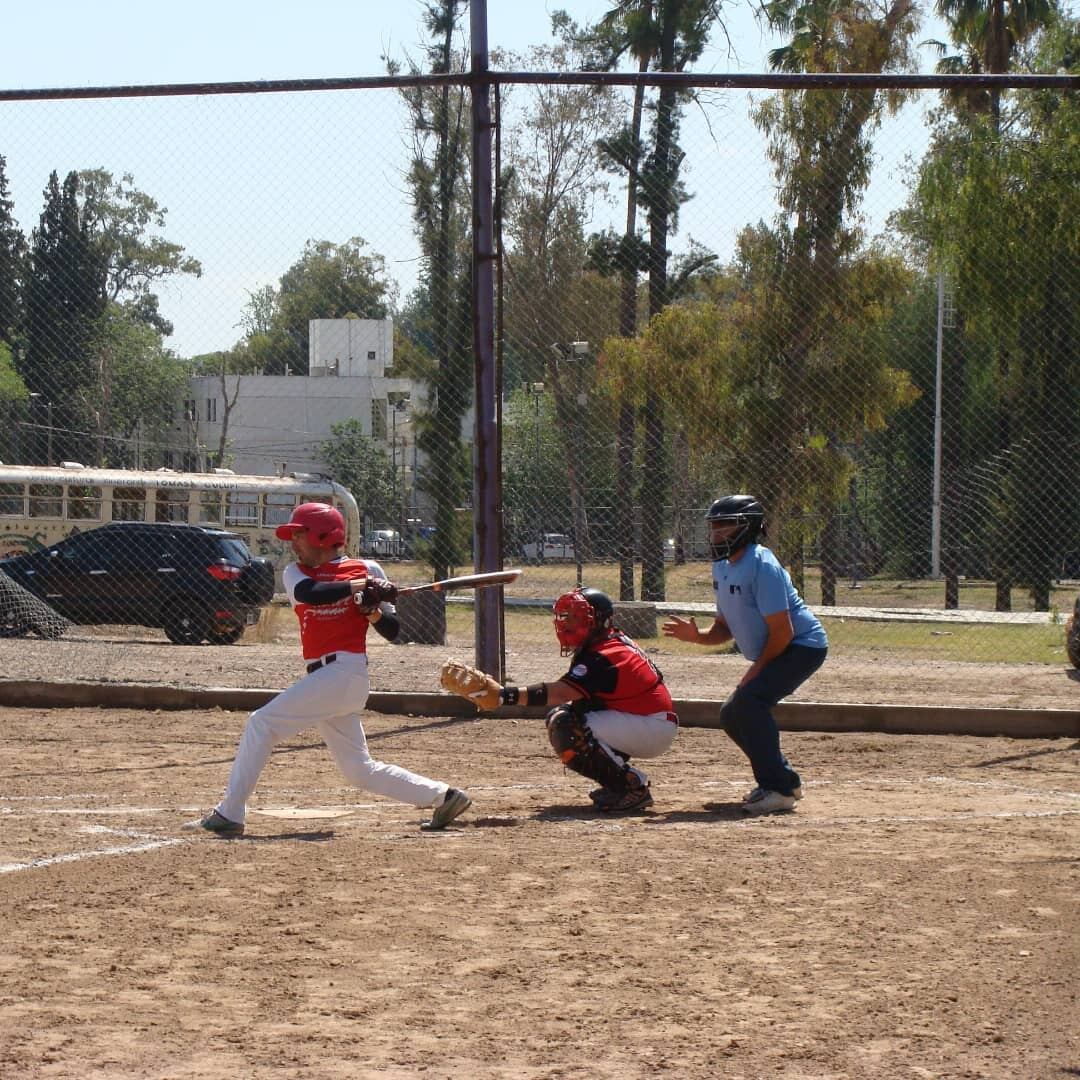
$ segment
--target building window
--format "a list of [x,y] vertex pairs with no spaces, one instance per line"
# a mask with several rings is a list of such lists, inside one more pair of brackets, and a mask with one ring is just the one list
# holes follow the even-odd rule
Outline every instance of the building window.
[[370,349],[367,353],[367,357],[368,361],[376,361],[376,351]]
[[217,398],[208,398],[206,402],[206,421],[212,423],[217,421]]
[[192,399],[187,399],[184,403],[184,419],[190,421],[198,421],[198,404],[196,400]]

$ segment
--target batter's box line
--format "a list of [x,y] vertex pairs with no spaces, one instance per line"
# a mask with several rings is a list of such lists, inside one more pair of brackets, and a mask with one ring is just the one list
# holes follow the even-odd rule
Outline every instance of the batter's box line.
[[109,835],[118,836],[150,842],[160,839],[159,835],[147,833],[136,829],[115,827],[99,825],[86,825],[79,828],[77,832],[89,835]]
[[[913,787],[921,785],[940,784],[962,787],[983,788],[1010,792],[1036,797],[1054,797],[1072,800],[1080,800],[1080,793],[1056,788],[1040,789],[1003,781],[975,780],[935,775],[914,778],[886,777],[868,777],[837,779],[823,779],[803,782],[803,787],[809,791],[833,787]],[[701,785],[706,789],[724,787],[744,787],[748,781],[736,781],[718,780],[705,782]]]
[[108,795],[87,793],[83,794],[77,793],[72,794],[50,795],[6,795],[0,794],[0,801],[5,802],[61,801],[74,799],[87,800],[101,800],[112,797]]
[[25,816],[76,816],[80,815],[95,816],[124,815],[139,815],[156,814],[165,812],[158,808],[148,807],[136,807],[115,806],[111,807],[32,808],[15,811]]
[[932,783],[941,783],[962,786],[1008,791],[1016,793],[1034,796],[1049,796],[1075,800],[1080,799],[1080,793],[1059,789],[1034,789],[1016,784],[1003,781],[983,780],[970,780],[939,776],[928,776],[925,781]]
[[1031,811],[964,812],[948,815],[931,815],[925,816],[903,815],[872,817],[815,817],[801,816],[796,813],[772,816],[768,818],[754,817],[731,823],[741,827],[745,827],[768,820],[805,828],[828,827],[841,825],[937,824],[976,821],[1019,819],[1044,819],[1080,816],[1080,810],[1068,809]]
[[73,852],[60,855],[35,859],[21,863],[0,864],[0,874],[45,868],[50,866],[82,861],[89,859],[119,855],[138,854],[166,847],[181,845],[191,841],[181,839],[150,840],[144,843],[109,847],[91,851]]

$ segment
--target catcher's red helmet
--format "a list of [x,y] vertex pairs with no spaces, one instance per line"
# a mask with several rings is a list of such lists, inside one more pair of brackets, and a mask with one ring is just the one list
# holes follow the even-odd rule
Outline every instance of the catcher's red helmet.
[[320,546],[329,547],[344,544],[346,539],[344,518],[337,509],[325,503],[311,502],[298,505],[293,511],[289,522],[278,526],[275,531],[276,538],[283,540],[292,540],[297,533],[306,530],[312,540]]
[[565,593],[556,600],[553,608],[556,633],[561,649],[561,655],[570,655],[586,643],[598,631],[602,633],[613,628],[614,607],[609,597],[601,591],[593,588],[584,588]]

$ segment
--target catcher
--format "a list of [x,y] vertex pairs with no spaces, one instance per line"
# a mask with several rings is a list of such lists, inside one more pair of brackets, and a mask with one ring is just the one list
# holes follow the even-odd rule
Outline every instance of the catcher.
[[550,743],[564,765],[601,785],[589,794],[595,808],[608,814],[638,810],[653,804],[648,776],[630,762],[631,757],[654,758],[669,750],[677,735],[678,723],[670,695],[661,674],[637,644],[614,627],[614,607],[608,595],[596,589],[582,587],[559,597],[554,604],[554,626],[563,656],[572,656],[569,669],[558,681],[525,687],[503,686],[487,674],[451,659],[442,666],[441,686],[473,702],[480,709],[492,709],[502,705],[554,706],[547,715],[546,726]]

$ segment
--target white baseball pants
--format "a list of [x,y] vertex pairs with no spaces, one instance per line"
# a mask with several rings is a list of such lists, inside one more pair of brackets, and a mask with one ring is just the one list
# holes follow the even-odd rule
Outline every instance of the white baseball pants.
[[650,758],[660,756],[672,746],[678,733],[678,725],[668,720],[666,713],[643,715],[631,714],[617,710],[597,710],[584,713],[585,723],[599,743],[609,752],[614,748],[634,758]]
[[245,822],[246,806],[275,745],[313,726],[320,732],[344,777],[357,788],[419,807],[430,807],[443,800],[449,785],[371,758],[360,716],[370,689],[366,654],[338,652],[336,660],[310,673],[249,716],[233,763],[225,793],[216,810],[230,821]]

